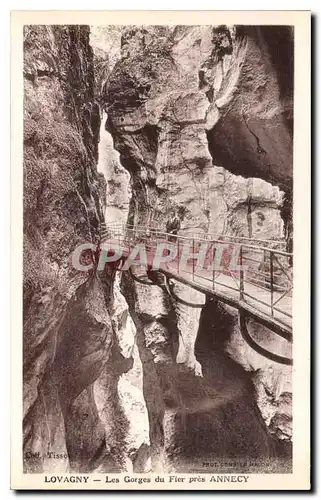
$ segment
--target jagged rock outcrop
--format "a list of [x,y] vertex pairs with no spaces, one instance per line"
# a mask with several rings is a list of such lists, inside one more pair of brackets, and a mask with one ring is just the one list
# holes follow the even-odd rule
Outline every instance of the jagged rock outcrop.
[[[100,417],[104,424],[106,436],[109,436],[108,444],[112,451],[112,455],[116,457],[119,470],[130,472],[146,472],[150,470],[149,449],[149,427],[147,411],[143,393],[143,382],[141,361],[137,349],[135,328],[128,311],[128,306],[119,288],[119,278],[117,274],[113,277],[109,276],[112,286],[112,300],[109,308],[112,320],[113,329],[115,333],[113,355],[110,364],[106,364],[103,371],[94,384],[94,395]],[[105,472],[110,470],[105,462],[98,467],[97,472]]]
[[[227,234],[279,240],[291,233],[290,209],[292,186],[292,73],[291,30],[287,28],[247,27],[174,26],[170,27],[132,27],[122,32],[122,56],[105,84],[102,99],[108,117],[107,126],[112,136],[122,164],[130,172],[132,195],[129,210],[129,223],[154,226],[164,231],[178,216],[182,232]],[[219,328],[225,332],[219,337],[221,341],[201,359],[195,349],[195,339],[204,338],[202,318],[198,312],[192,315],[186,306],[175,304],[161,287],[143,287],[124,275],[123,290],[136,326],[138,343],[144,371],[144,392],[149,416],[153,469],[188,467],[187,448],[191,448],[194,454],[221,454],[217,443],[197,443],[188,433],[192,425],[188,413],[193,414],[190,398],[195,397],[197,402],[197,426],[199,439],[208,418],[215,421],[217,429],[224,423],[232,428],[235,411],[240,417],[238,437],[233,443],[233,456],[249,456],[255,449],[263,460],[276,454],[275,438],[269,435],[267,428],[279,437],[289,439],[289,393],[290,369],[278,371],[278,380],[285,379],[281,393],[268,374],[276,368],[271,361],[267,366],[257,354],[255,363],[250,361],[249,353],[236,339],[235,319],[213,326],[211,334],[216,336]],[[231,356],[244,366],[237,371],[239,388],[234,398],[232,374],[237,368],[231,366]],[[218,414],[213,402],[224,385],[233,402],[220,401]],[[200,301],[197,292],[184,290],[181,286],[180,291],[189,295],[189,300]],[[211,364],[222,364],[220,377],[212,375]],[[212,315],[220,317],[218,304],[209,304]],[[283,36],[288,48],[277,52],[278,42]],[[255,404],[259,404],[265,423],[254,413]],[[256,390],[246,390],[251,384],[256,384]],[[266,443],[257,448],[257,442]]]

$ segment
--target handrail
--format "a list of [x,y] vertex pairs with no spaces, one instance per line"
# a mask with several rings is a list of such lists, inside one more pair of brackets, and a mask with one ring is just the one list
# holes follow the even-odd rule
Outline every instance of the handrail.
[[[194,233],[191,231],[184,231],[185,234],[191,234],[194,238],[202,240],[211,240],[211,239],[220,241],[233,240],[238,240],[253,241],[261,243],[265,243],[269,244],[286,246],[286,242],[283,240],[276,240],[272,239],[270,240],[240,236],[225,234],[211,233],[207,233],[203,234],[199,232]],[[141,228],[146,232],[146,227],[139,225],[127,224],[120,222],[115,221],[110,223],[101,223],[101,226],[110,227],[125,227],[129,229],[134,229]],[[147,230],[154,232],[173,235],[170,233],[162,232],[155,228],[149,227]],[[180,234],[176,236],[181,236]],[[189,239],[187,235],[188,240]]]
[[[199,232],[185,231],[186,234],[191,234],[205,236],[213,236],[219,238],[244,239],[243,240],[251,241],[254,239],[249,237],[232,235],[228,234],[216,233],[207,233],[203,234]],[[132,228],[141,227],[145,229],[147,226],[130,224],[122,222],[113,221],[113,222],[104,223],[100,223],[100,227],[122,227],[127,226],[125,227]],[[274,242],[274,243],[285,244],[285,240],[273,240],[275,239],[270,240],[255,238],[255,242],[256,241],[267,243]],[[152,231],[158,231],[158,229],[153,227],[148,227]]]
[[[292,287],[284,284],[286,276],[287,283],[292,282],[291,261],[294,254],[277,249],[272,244],[276,242],[271,240],[272,248],[264,246],[254,245],[221,239],[212,240],[194,237],[192,238],[185,235],[168,233],[151,228],[121,223],[114,224],[101,224],[100,229],[104,238],[117,240],[120,245],[125,243],[129,250],[135,243],[140,242],[145,244],[148,252],[153,252],[159,241],[164,240],[178,246],[176,250],[187,241],[193,246],[193,253],[197,253],[200,244],[207,244],[206,258],[214,258],[217,245],[228,244],[228,257],[222,255],[221,265],[226,268],[218,272],[209,268],[200,271],[195,266],[196,257],[188,260],[192,262],[182,275],[179,265],[179,254],[178,250],[177,268],[174,273],[180,280],[186,272],[191,287],[196,287],[205,283],[209,293],[220,294],[223,288],[227,297],[232,294],[240,302],[255,303],[259,313],[267,314],[276,323],[282,323],[290,329],[289,320],[285,323],[284,318],[292,318],[289,307]],[[229,270],[229,259],[233,246],[240,249],[239,257],[240,271]],[[135,275],[136,280],[146,285],[152,283]]]
[[[146,233],[146,231],[150,231],[160,237],[163,236],[170,238],[181,239],[179,240],[195,241],[203,243],[215,243],[222,244],[226,241],[223,239],[213,239],[211,240],[202,238],[192,238],[178,234],[179,235],[175,235],[170,233],[163,232],[158,230],[151,231],[152,229],[141,228],[140,226],[136,226],[132,228],[126,224],[127,231],[132,231],[142,233]],[[247,248],[252,250],[263,251],[265,250],[270,252],[271,250],[279,255],[287,257],[292,257],[294,254],[273,248],[266,247],[257,245],[251,245],[244,243],[240,243],[237,245],[242,245],[243,248]],[[231,244],[235,244],[234,242],[230,242]],[[145,239],[148,237],[146,235]],[[273,243],[273,240],[270,242]]]

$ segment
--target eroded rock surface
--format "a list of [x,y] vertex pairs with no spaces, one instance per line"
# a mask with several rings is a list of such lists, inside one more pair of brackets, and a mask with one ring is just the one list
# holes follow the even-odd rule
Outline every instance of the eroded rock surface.
[[[84,26],[26,26],[24,34],[24,241],[24,339],[24,465],[27,472],[55,471],[92,471],[104,462],[106,470],[119,467],[111,451],[110,437],[106,432],[94,399],[93,384],[112,363],[111,346],[115,344],[114,331],[108,310],[109,295],[97,274],[80,272],[72,266],[71,255],[78,245],[89,242],[96,245],[99,240],[99,223],[103,221],[102,205],[100,201],[101,181],[97,175],[98,141],[100,122],[99,108],[94,96],[93,54],[89,42],[89,28]],[[108,415],[110,422],[116,415],[112,413]],[[89,263],[95,256],[88,254]],[[105,387],[106,394],[112,389]]]

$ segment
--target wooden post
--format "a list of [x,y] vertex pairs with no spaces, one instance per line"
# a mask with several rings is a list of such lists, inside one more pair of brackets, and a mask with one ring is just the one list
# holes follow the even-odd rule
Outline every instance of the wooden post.
[[273,290],[274,286],[273,267],[273,251],[270,251],[270,277],[271,295],[271,313],[272,317],[274,316],[273,301],[274,303]]
[[243,261],[243,256],[242,245],[240,245],[240,268],[241,266],[240,273],[240,300],[244,300],[244,280]]

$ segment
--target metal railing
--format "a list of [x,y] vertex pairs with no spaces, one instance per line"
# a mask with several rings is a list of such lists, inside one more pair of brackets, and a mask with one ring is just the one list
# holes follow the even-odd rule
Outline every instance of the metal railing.
[[[276,318],[279,322],[288,326],[292,317],[292,254],[275,247],[277,242],[273,240],[253,240],[226,235],[215,238],[208,235],[202,237],[167,233],[154,228],[119,223],[115,222],[111,224],[102,224],[100,230],[101,240],[113,240],[127,248],[127,253],[137,243],[144,243],[150,258],[154,257],[158,242],[168,242],[176,246],[176,258],[171,262],[165,265],[167,271],[204,287],[212,292],[221,292],[225,290],[226,294],[237,297],[240,302],[247,302],[255,309]],[[207,244],[207,250],[203,267],[197,266],[197,258],[189,258],[187,265],[182,271],[180,264],[184,248],[188,245],[192,254],[197,254],[202,244]],[[221,256],[221,263],[219,271],[209,264],[215,260],[217,250]],[[236,249],[238,253],[237,269],[230,268],[231,254],[235,254]]]

